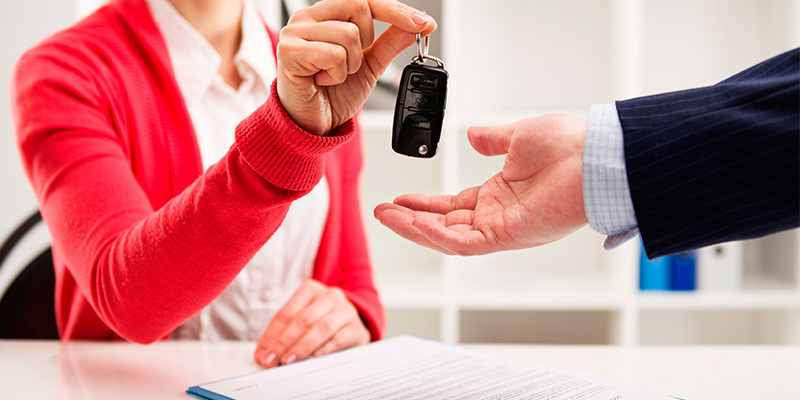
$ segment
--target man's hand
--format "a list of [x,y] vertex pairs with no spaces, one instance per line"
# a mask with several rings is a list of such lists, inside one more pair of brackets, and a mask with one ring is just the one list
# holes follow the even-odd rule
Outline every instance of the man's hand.
[[[325,135],[349,119],[360,109],[375,86],[377,80],[395,57],[415,42],[416,32],[425,36],[436,30],[436,23],[432,18],[406,5],[393,0],[325,0],[293,14],[287,26],[283,28],[277,50],[278,64],[277,88],[279,99],[289,115],[303,130],[318,135]],[[389,28],[373,42],[374,32],[373,19],[392,24]]]
[[276,315],[259,341],[254,354],[255,361],[263,367],[268,368],[334,352],[340,350],[368,343],[371,337],[356,309],[345,296],[341,289],[327,286],[315,280],[309,280],[302,285]]
[[373,215],[383,224],[402,236],[419,244],[447,254],[470,255],[486,254],[503,250],[530,248],[558,240],[573,232],[587,223],[582,194],[582,160],[586,121],[573,115],[553,114],[523,120],[508,125],[493,127],[471,127],[468,132],[470,143],[480,153],[487,156],[507,154],[503,170],[479,187],[468,188],[457,195],[428,196],[419,194],[402,195],[390,203],[377,205]]

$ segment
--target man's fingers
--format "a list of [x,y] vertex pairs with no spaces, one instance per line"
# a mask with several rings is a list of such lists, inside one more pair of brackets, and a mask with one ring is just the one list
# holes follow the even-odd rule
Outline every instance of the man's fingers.
[[474,217],[474,211],[470,210],[456,210],[445,215],[444,225],[449,228],[460,225],[467,226],[472,226]]
[[446,227],[432,219],[424,216],[415,218],[412,225],[431,243],[436,246],[447,249],[452,253],[463,256],[486,254],[497,250],[492,250],[491,242],[488,241],[483,232],[473,229],[469,226],[463,225],[456,225],[452,227]]
[[375,216],[384,225],[402,237],[422,246],[427,247],[448,255],[475,255],[488,253],[489,243],[482,232],[472,227],[473,213],[468,210],[460,210],[444,215],[421,212],[410,212],[395,204],[385,204],[380,210],[376,209]]
[[408,215],[413,217],[414,211],[402,206],[392,203],[379,203],[375,208],[373,212],[374,217],[379,220],[382,213],[388,210],[394,210]]
[[473,187],[464,190],[455,196],[449,195],[442,195],[430,196],[419,194],[407,194],[399,196],[394,200],[395,204],[402,206],[415,211],[421,211],[442,214],[446,214],[453,211],[461,209],[474,210],[479,192],[480,187]]
[[514,131],[513,123],[507,125],[484,127],[470,127],[468,130],[468,138],[473,148],[482,155],[491,156],[507,154],[510,146]]
[[465,190],[455,196],[449,195],[430,196],[419,194],[408,194],[397,197],[393,203],[385,203],[376,207],[374,214],[379,221],[399,235],[418,244],[449,255],[458,254],[468,254],[470,250],[463,245],[462,239],[475,236],[473,240],[482,238],[471,233],[474,216],[474,211],[480,187],[474,187]]
[[427,195],[421,194],[403,194],[394,199],[393,202],[395,204],[413,211],[430,211],[431,197]]
[[414,216],[414,212],[392,203],[384,203],[375,208],[375,218],[379,220],[382,224],[390,229],[400,236],[417,244],[452,256],[454,253],[447,249],[440,246],[436,245],[426,238],[417,228],[413,226]]

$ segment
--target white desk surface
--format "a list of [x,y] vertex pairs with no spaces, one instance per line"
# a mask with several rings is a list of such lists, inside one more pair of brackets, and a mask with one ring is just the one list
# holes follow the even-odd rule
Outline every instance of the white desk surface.
[[[188,341],[168,341],[146,346],[120,342],[76,342],[0,340],[0,399],[55,399],[64,400],[87,399],[191,399],[184,391],[191,386],[260,370],[252,361],[253,343],[245,342],[208,343]],[[611,379],[630,385],[691,400],[699,399],[720,400],[748,399],[800,399],[800,347],[772,346],[694,346],[626,348],[611,346],[475,345],[466,345],[477,351],[549,365],[563,367]]]

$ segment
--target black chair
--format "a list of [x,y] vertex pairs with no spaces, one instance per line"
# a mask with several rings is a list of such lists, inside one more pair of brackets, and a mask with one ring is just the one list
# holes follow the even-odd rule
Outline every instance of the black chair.
[[[17,276],[0,299],[0,338],[9,339],[59,339],[55,316],[54,294],[55,288],[55,275],[52,257],[51,249],[47,248],[44,252],[35,257]],[[37,210],[10,235],[0,248],[0,269],[8,256],[23,237],[42,220],[41,213]]]

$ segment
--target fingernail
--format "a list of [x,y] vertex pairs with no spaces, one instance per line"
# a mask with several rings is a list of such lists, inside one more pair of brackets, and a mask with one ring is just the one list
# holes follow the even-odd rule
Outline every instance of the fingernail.
[[421,25],[427,22],[429,17],[426,15],[419,12],[414,12],[412,15],[412,20],[415,24],[420,25]]
[[284,364],[289,364],[293,363],[296,359],[296,357],[295,355],[291,355],[285,360]]
[[270,353],[268,356],[263,359],[263,365],[265,366],[269,366],[276,356],[274,353]]
[[262,363],[266,352],[264,349],[261,349],[257,351],[255,355],[255,359],[257,363]]

